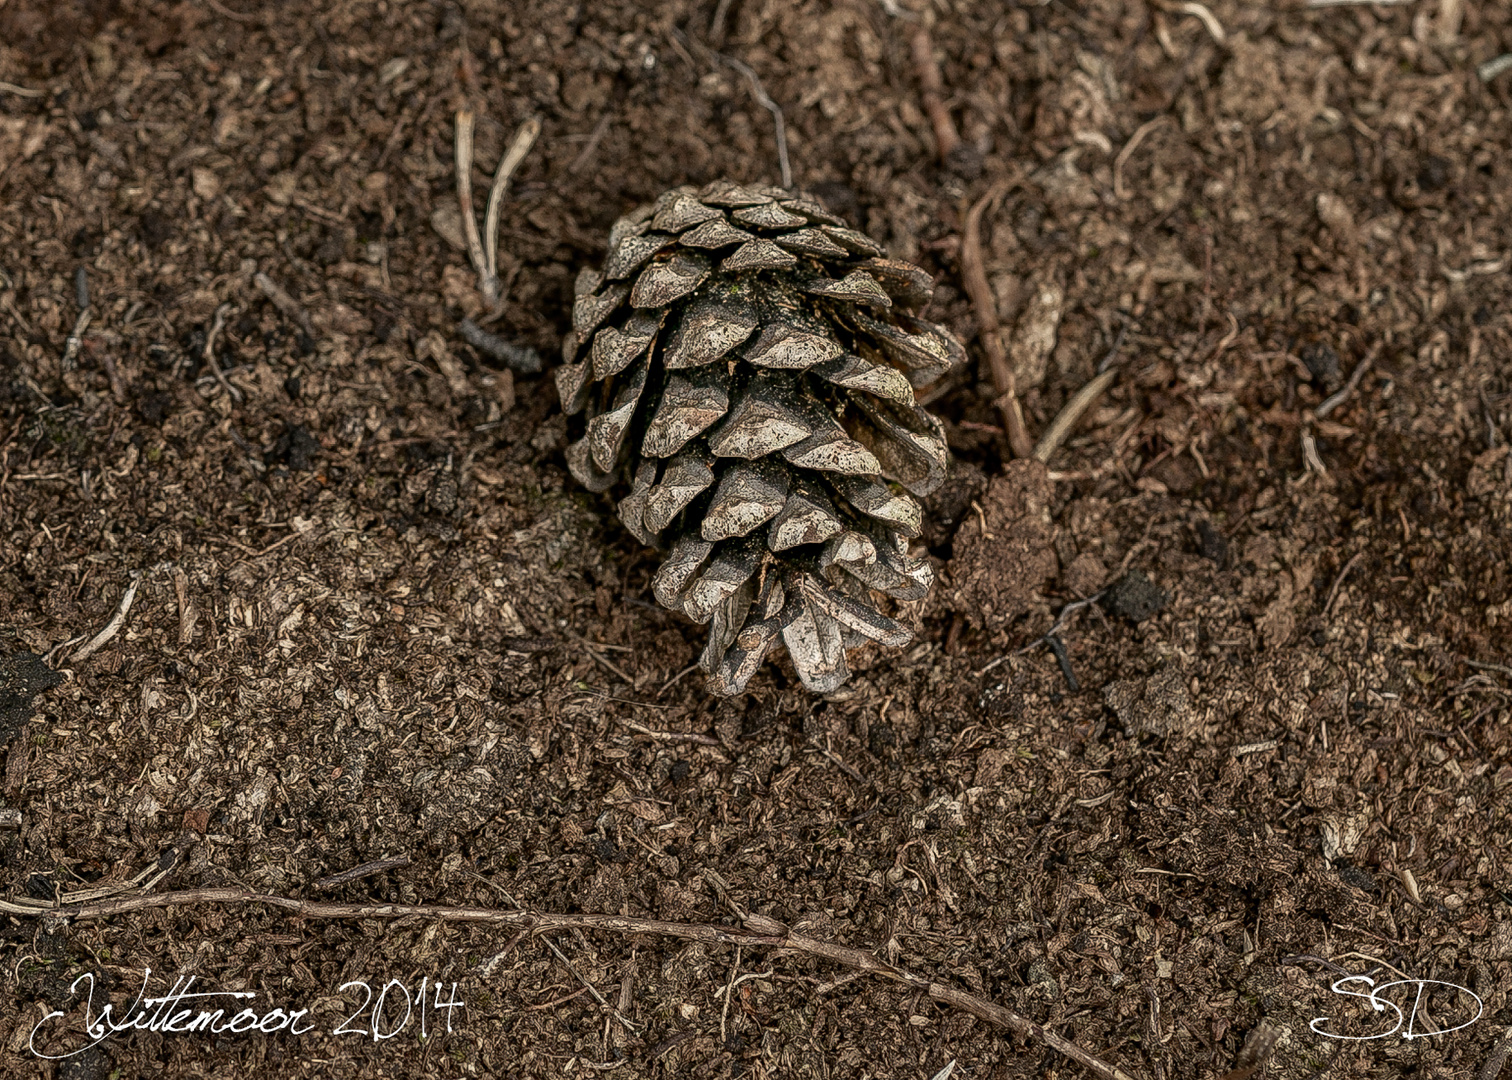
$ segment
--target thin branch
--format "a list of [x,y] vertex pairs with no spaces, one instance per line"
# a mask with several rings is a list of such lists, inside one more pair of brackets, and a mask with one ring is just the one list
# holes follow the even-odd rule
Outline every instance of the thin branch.
[[483,329],[470,319],[464,318],[459,327],[459,332],[463,339],[480,351],[501,362],[509,369],[524,374],[536,374],[542,372],[543,366],[539,352],[529,347],[516,344],[500,336]]
[[931,998],[1054,1049],[1105,1080],[1134,1080],[1128,1073],[1084,1051],[1074,1043],[1019,1014],[973,994],[884,962],[868,951],[811,938],[763,915],[745,915],[743,928],[608,915],[549,913],[461,906],[391,904],[365,905],[308,901],[236,888],[203,888],[57,907],[45,904],[0,902],[0,911],[24,916],[75,919],[97,919],[139,910],[195,904],[261,904],[280,908],[305,919],[421,918],[509,927],[536,935],[569,930],[651,935],[744,948],[777,948],[794,950],[899,983],[927,994]]
[[976,677],[980,677],[1004,662],[1011,656],[1018,656],[1052,640],[1059,641],[1061,632],[1066,626],[1070,615],[1097,602],[1105,595],[1106,590],[1101,590],[1090,597],[1069,603],[1063,607],[1051,629],[1044,635],[1009,654],[992,661],[983,668],[975,672]]
[[1164,10],[1174,13],[1187,14],[1197,17],[1204,25],[1216,43],[1222,47],[1226,41],[1226,33],[1221,24],[1208,8],[1194,0],[1186,0],[1186,2],[1171,2],[1171,0],[1157,0],[1158,5]]
[[655,729],[626,718],[616,716],[612,718],[614,722],[653,739],[665,742],[682,742],[719,747],[723,745],[716,737],[705,734],[676,732]]
[[678,29],[674,29],[672,33],[675,43],[689,46],[703,55],[705,60],[712,66],[722,63],[746,77],[756,101],[773,116],[781,182],[783,189],[792,189],[792,177],[789,158],[784,114],[779,105],[770,97],[756,72],[748,65],[738,59],[716,51],[700,41],[689,37]]
[[1034,444],[1026,429],[1016,391],[1016,377],[1003,345],[995,299],[986,279],[980,237],[980,221],[987,207],[1005,194],[1012,182],[1004,180],[993,185],[969,210],[963,225],[960,252],[960,264],[963,283],[972,300],[983,348],[987,355],[997,397],[995,404],[1003,415],[1005,429],[1013,456],[1019,458],[1028,458],[1034,455]]
[[1512,69],[1512,53],[1504,53],[1479,65],[1476,70],[1478,76],[1483,83],[1488,83],[1504,72]]
[[83,336],[92,318],[92,312],[86,308],[80,312],[73,329],[66,339],[64,352],[60,362],[63,371],[73,371],[77,366],[77,357],[83,342]]
[[699,669],[699,664],[696,662],[681,670],[666,681],[658,691],[656,695],[658,698],[685,676]]

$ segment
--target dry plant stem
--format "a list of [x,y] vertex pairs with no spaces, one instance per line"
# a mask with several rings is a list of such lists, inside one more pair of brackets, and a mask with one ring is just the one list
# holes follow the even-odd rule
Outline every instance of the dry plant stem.
[[1506,53],[1478,65],[1476,70],[1478,76],[1483,83],[1488,83],[1504,72],[1512,69],[1512,53]]
[[935,57],[932,38],[928,27],[921,24],[915,28],[911,38],[912,59],[921,88],[921,96],[924,109],[929,118],[935,136],[938,160],[943,164],[960,143],[960,137],[944,101],[943,80]]
[[298,324],[312,340],[316,336],[308,315],[300,304],[296,301],[281,287],[264,273],[258,271],[253,278],[253,283],[279,310]]
[[259,22],[259,17],[255,15],[250,15],[235,11],[226,7],[217,0],[206,0],[207,5],[220,14],[235,21],[248,24]]
[[512,175],[528,154],[542,130],[540,117],[530,117],[521,125],[499,166],[493,180],[487,205],[484,231],[485,253],[485,268],[481,290],[492,305],[497,306],[501,301],[497,271],[497,238],[500,205]]
[[65,350],[61,360],[61,366],[64,371],[71,371],[77,366],[77,356],[83,342],[83,336],[92,318],[92,312],[86,308],[79,315],[72,331],[67,338],[65,344]]
[[312,887],[318,890],[326,890],[379,873],[411,865],[412,860],[408,856],[370,862],[318,880],[313,883]]
[[475,119],[471,109],[463,108],[456,113],[454,152],[458,194],[463,228],[470,259],[481,281],[486,278],[487,261],[473,208],[471,174],[473,159],[473,138]]
[[1044,635],[1014,651],[991,662],[974,673],[976,677],[980,677],[999,666],[1011,657],[1024,654],[1053,639],[1058,641],[1063,630],[1066,626],[1070,615],[1097,602],[1105,595],[1106,590],[1101,590],[1092,596],[1069,603],[1063,607],[1051,629]]
[[1353,555],[1345,564],[1336,578],[1330,590],[1328,598],[1323,611],[1323,617],[1327,618],[1332,608],[1344,581],[1355,566],[1365,556],[1362,550]]
[[792,179],[783,111],[769,95],[755,71],[740,60],[717,53],[712,54],[745,76],[758,103],[770,113],[773,118],[781,181],[783,189],[792,189]]
[[1199,19],[1219,46],[1223,46],[1226,41],[1226,33],[1220,22],[1206,6],[1191,0],[1184,2],[1171,2],[1171,0],[1158,0],[1158,5],[1164,10],[1174,13],[1189,14]]
[[1009,183],[1000,180],[969,209],[963,228],[960,261],[963,283],[973,302],[983,349],[986,353],[998,398],[995,403],[1002,414],[1012,455],[1017,458],[1028,458],[1034,455],[1034,444],[1026,429],[1016,391],[1016,379],[1002,343],[995,299],[986,279],[980,237],[980,223],[987,206],[1005,194]]
[[1132,196],[1123,183],[1123,170],[1129,158],[1147,136],[1156,128],[1162,125],[1168,118],[1161,114],[1140,126],[1130,137],[1115,159],[1113,170],[1113,188],[1115,196],[1120,200],[1127,200]]
[[711,19],[708,33],[710,41],[716,44],[722,43],[725,33],[725,22],[732,0],[719,0],[714,13]]
[[1357,388],[1363,376],[1372,366],[1380,350],[1380,346],[1378,342],[1355,368],[1345,386],[1317,406],[1314,415],[1319,419],[1324,419],[1336,408],[1347,400]]
[[1083,415],[1107,389],[1117,376],[1116,368],[1100,373],[1080,389],[1061,410],[1034,448],[1033,457],[1044,464],[1048,464],[1052,456]]
[[968,992],[932,980],[887,963],[865,950],[823,941],[794,932],[777,921],[758,915],[745,916],[745,929],[610,915],[541,913],[524,910],[510,911],[476,907],[390,904],[368,905],[307,901],[237,888],[204,888],[130,897],[59,907],[0,902],[0,911],[18,915],[76,919],[98,919],[132,911],[192,904],[263,904],[281,908],[299,917],[313,919],[422,918],[505,926],[537,935],[567,930],[655,935],[705,943],[746,947],[791,949],[899,983],[925,993],[933,999],[1048,1046],[1106,1080],[1134,1080],[1129,1075],[1025,1017]]
[[684,742],[718,747],[722,745],[718,739],[712,736],[700,733],[685,733],[657,730],[628,719],[620,717],[613,717],[614,722],[653,739],[666,742]]
[[609,128],[612,121],[612,113],[606,112],[595,125],[588,137],[582,149],[567,169],[571,175],[579,175],[591,160],[596,152],[598,147]]
[[224,326],[226,315],[232,305],[223,302],[215,311],[211,327],[207,335],[203,351],[203,358],[212,371],[216,379],[234,402],[240,404],[243,399],[242,393],[229,382],[215,358],[214,351],[215,341]]
[[140,574],[136,574],[121,599],[117,612],[102,630],[91,640],[74,653],[69,659],[70,663],[84,660],[108,643],[119,631],[124,624],[134,600],[140,581]]

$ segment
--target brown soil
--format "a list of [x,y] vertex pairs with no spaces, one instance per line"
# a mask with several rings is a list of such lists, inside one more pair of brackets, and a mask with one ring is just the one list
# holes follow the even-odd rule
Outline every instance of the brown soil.
[[[1493,0],[1304,9],[1296,3],[931,4],[934,44],[962,148],[939,166],[910,45],[916,23],[871,0],[705,3],[171,3],[166,0],[0,1],[0,81],[0,127],[0,655],[45,654],[67,680],[41,693],[6,750],[0,895],[54,897],[168,868],[154,890],[238,885],[301,898],[611,913],[733,925],[744,908],[1023,1012],[1139,1078],[1220,1077],[1262,1024],[1279,1037],[1262,1076],[1471,1077],[1512,1021],[1512,72],[1482,83],[1475,65],[1512,49],[1512,9]],[[957,260],[965,208],[1003,180],[982,239],[1032,433],[1040,433],[1111,352],[1121,374],[1044,470],[1009,463],[981,353],[931,394],[958,460],[926,534],[941,574],[912,649],[868,658],[844,693],[816,701],[777,663],[740,700],[714,702],[689,673],[702,632],[650,599],[655,560],[565,474],[566,425],[548,376],[512,375],[457,336],[481,302],[457,234],[451,117],[468,90],[478,107],[476,190],[529,114],[545,127],[505,201],[500,241],[510,298],[493,331],[553,359],[578,268],[596,261],[614,217],[672,184],[777,179],[771,118],[700,42],[751,64],[786,115],[796,181],[941,280],[932,316],[974,336]],[[860,1076],[1073,1077],[1081,1068],[918,993],[805,956],[600,932],[532,938],[428,919],[301,920],[267,907],[188,905],[71,922],[3,915],[0,1074],[70,1076]],[[58,1068],[30,1056],[28,1034],[87,971],[129,1001],[148,966],[159,994],[180,974],[317,1017],[309,1035],[122,1035]],[[1433,1039],[1336,1042],[1308,1028],[1321,1015],[1368,1033],[1381,1021],[1327,992],[1338,971],[1455,982],[1485,999],[1480,1022]],[[345,981],[454,981],[467,1008],[450,1036],[332,1037],[360,998]],[[1132,573],[1115,601],[1075,609],[1060,633],[1072,684],[1041,638],[1064,607]],[[140,575],[129,619],[93,656],[71,661]],[[321,892],[314,881],[375,859],[412,862]],[[1348,399],[1320,420],[1315,408],[1368,360]],[[93,319],[72,349],[82,266]],[[1463,997],[1431,999],[1440,1027],[1463,1019]],[[271,302],[255,273],[289,293],[307,318]]]

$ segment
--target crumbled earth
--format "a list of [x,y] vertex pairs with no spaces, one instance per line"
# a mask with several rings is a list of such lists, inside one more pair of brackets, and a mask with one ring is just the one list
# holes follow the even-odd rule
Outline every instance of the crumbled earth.
[[[600,931],[531,936],[433,918],[303,918],[271,906],[194,903],[61,921],[22,904],[222,886],[335,903],[468,905],[734,925],[745,910],[1013,1008],[1135,1077],[1220,1078],[1271,1037],[1267,1078],[1481,1076],[1512,1016],[1512,72],[1482,80],[1476,66],[1512,50],[1512,9],[1491,0],[1335,7],[1246,3],[920,4],[866,0],[468,3],[10,0],[0,23],[0,658],[33,654],[65,679],[48,690],[28,675],[0,791],[0,1074],[69,1076],[915,1077],[1086,1076],[1037,1039],[1021,1040],[919,992],[808,955]],[[461,336],[462,319],[549,359],[565,326],[575,272],[598,259],[614,218],[673,184],[778,179],[774,126],[744,76],[710,51],[747,63],[784,113],[795,181],[940,280],[931,314],[970,342],[972,362],[927,391],[958,461],[922,539],[941,574],[912,647],[868,657],[841,693],[815,700],[778,661],[739,700],[710,700],[691,671],[703,634],[650,597],[656,561],[565,473],[568,430],[548,375],[514,371]],[[314,1017],[305,1035],[120,1033],[61,1065],[37,1060],[84,1046],[80,974],[120,1005],[143,991],[153,996],[181,977]],[[1033,436],[1108,362],[1119,374],[1043,467],[1010,461],[959,258],[966,210],[984,195],[983,265]],[[456,202],[453,115],[464,103],[477,115],[474,202],[525,119],[544,125],[500,205],[498,318],[480,296]],[[1449,1035],[1348,1042],[1327,1037],[1390,1029],[1329,984],[1348,974],[1441,980],[1481,995],[1485,1015]],[[418,987],[456,984],[452,1033],[332,1034],[364,1001],[353,980]],[[1137,623],[1084,603],[1057,635],[1078,691],[1042,639],[1066,607],[1137,571],[1166,601]],[[960,146],[940,163],[913,45],[926,24]],[[1452,1028],[1474,1015],[1463,992],[1439,987],[1415,1030]],[[134,602],[111,640],[79,659],[135,583]],[[319,886],[324,877],[388,858],[386,870]]]

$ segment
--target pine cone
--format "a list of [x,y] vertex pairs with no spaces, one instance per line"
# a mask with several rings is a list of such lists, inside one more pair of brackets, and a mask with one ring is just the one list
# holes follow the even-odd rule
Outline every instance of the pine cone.
[[618,503],[619,518],[641,541],[670,551],[652,583],[658,602],[712,627],[701,664],[716,695],[739,694],[780,636],[805,686],[823,694],[849,677],[845,651],[871,640],[901,647],[913,634],[889,616],[895,601],[922,600],[934,579],[927,561],[909,556],[908,541],[920,534],[921,508],[911,495],[926,496],[944,481],[948,455],[940,423],[915,404],[914,392],[963,358],[963,348],[945,329],[914,316],[932,295],[932,278],[915,265],[885,259],[883,248],[816,204],[786,191],[716,182],[700,190],[679,187],[615,223],[603,272],[582,271],[557,383],[566,413],[588,412],[587,433],[566,451],[571,474],[596,493],[628,479],[630,491]]

